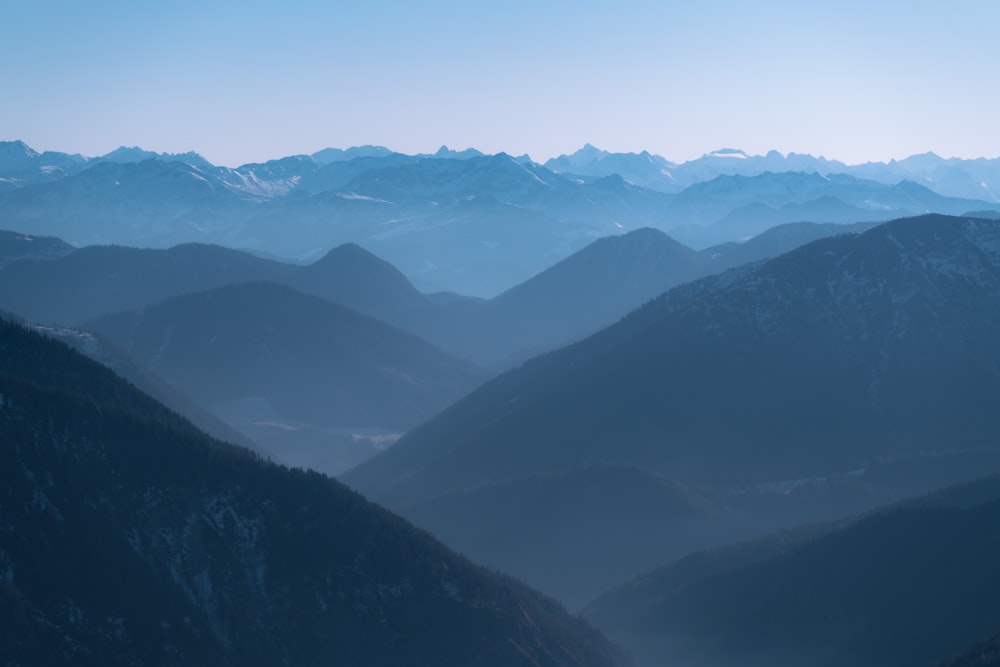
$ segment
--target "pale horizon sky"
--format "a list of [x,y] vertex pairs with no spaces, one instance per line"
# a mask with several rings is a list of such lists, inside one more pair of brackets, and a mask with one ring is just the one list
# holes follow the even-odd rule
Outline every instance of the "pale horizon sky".
[[529,156],[539,162],[589,144],[614,152],[650,151],[678,163],[727,146],[760,155],[770,150],[811,154],[850,163],[899,159],[930,150],[944,157],[1000,157],[999,87],[995,85],[1000,3],[989,1],[882,1],[642,2],[534,1],[482,2],[370,0],[363,3],[234,1],[151,3],[0,0],[6,29],[0,48],[3,96],[0,106],[0,140],[21,139],[33,148],[99,156],[123,145],[170,153],[197,151],[215,164],[231,166],[336,147],[377,144],[405,153],[431,153],[442,145]]

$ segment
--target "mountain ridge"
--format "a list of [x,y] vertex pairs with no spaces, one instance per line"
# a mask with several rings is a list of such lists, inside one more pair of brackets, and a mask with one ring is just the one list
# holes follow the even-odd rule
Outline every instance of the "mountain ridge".
[[60,344],[8,322],[0,320],[0,448],[4,531],[0,531],[0,650],[7,659],[26,664],[189,664],[256,665],[337,661],[370,665],[468,665],[625,666],[630,662],[600,634],[547,599],[506,578],[477,567],[417,529],[327,477],[268,464],[244,450],[212,440],[105,369]]

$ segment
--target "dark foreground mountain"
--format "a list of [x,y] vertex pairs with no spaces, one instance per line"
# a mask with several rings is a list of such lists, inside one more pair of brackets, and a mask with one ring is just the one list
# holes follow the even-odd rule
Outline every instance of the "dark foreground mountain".
[[942,663],[939,667],[995,667],[1000,665],[1000,631],[995,631],[988,638],[967,649],[954,657]]
[[[927,215],[896,221],[860,234],[822,239],[776,259],[677,287],[607,329],[575,345],[535,359],[499,377],[405,436],[395,447],[349,473],[344,479],[367,494],[402,510],[447,493],[603,462],[644,468],[684,485],[728,489],[738,506],[740,488],[768,489],[791,502],[802,489],[822,489],[829,479],[843,480],[848,498],[831,497],[824,516],[967,478],[998,465],[1000,354],[995,344],[1000,328],[1000,222]],[[473,533],[473,523],[490,524],[494,512],[486,504],[482,515],[441,535],[456,545]],[[595,565],[593,578],[577,582],[584,588],[601,576]],[[543,511],[525,515],[525,521],[541,520]]]
[[[995,565],[1000,559],[1000,478],[994,477],[838,524],[811,527],[728,548],[696,554],[639,578],[603,596],[587,608],[585,615],[632,650],[643,665],[683,664],[791,667],[797,665],[907,666],[936,664],[984,636],[1000,624],[1000,576]],[[988,655],[989,647],[982,647],[978,655]]]
[[217,417],[118,347],[102,337],[81,329],[35,325],[19,322],[49,337],[64,343],[110,369],[117,375],[131,383],[138,389],[191,423],[200,430],[215,439],[266,454],[254,441]]
[[269,465],[248,452],[210,439],[102,367],[66,347],[13,324],[0,322],[0,489],[0,654],[11,664],[125,665],[130,664],[192,665],[346,664],[351,665],[620,665],[625,660],[602,636],[548,600],[508,579],[478,568],[411,526],[325,476]]
[[[398,433],[430,417],[486,379],[485,373],[468,363],[449,356],[416,337],[343,306],[277,284],[243,283],[173,298],[142,310],[104,317],[88,325],[219,416],[246,433],[282,460],[338,472],[372,453],[370,442],[353,433]],[[326,462],[297,459],[289,439],[304,432],[314,432],[317,441],[339,437],[346,449],[339,459],[326,452]]]

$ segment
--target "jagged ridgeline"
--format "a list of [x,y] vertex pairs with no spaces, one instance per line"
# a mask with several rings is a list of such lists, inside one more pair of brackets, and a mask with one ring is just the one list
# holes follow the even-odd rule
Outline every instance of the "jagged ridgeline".
[[510,580],[473,565],[413,527],[327,477],[265,463],[250,452],[211,439],[104,368],[62,345],[11,322],[0,321],[0,651],[5,664],[306,665],[626,665],[619,651],[595,631],[551,601]]

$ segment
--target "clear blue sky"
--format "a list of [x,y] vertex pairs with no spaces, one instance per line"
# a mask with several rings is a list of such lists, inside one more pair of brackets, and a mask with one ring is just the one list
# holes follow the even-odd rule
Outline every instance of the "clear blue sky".
[[233,165],[326,148],[376,143],[407,153],[434,151],[439,145],[529,155],[540,161],[590,143],[610,151],[650,151],[679,162],[722,147],[817,154],[851,163],[898,158],[930,150],[947,157],[1000,157],[1000,47],[1000,1],[771,1],[661,2],[369,0],[346,2],[192,2],[0,0],[0,139],[22,139],[35,148],[99,155],[126,144],[169,153],[196,150],[215,163]]

